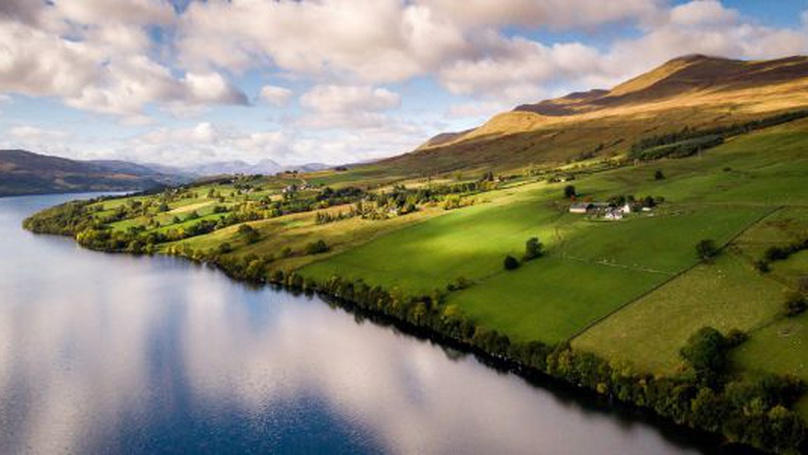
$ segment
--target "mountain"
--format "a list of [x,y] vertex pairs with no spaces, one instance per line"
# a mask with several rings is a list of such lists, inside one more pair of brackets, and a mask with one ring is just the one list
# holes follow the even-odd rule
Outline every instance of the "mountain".
[[645,137],[678,131],[684,128],[706,128],[741,123],[808,107],[808,57],[798,56],[772,60],[748,61],[698,55],[690,55],[674,59],[646,73],[626,81],[608,90],[599,89],[574,93],[558,98],[518,106],[514,110],[496,115],[479,127],[461,133],[444,133],[432,138],[412,152],[376,162],[398,174],[439,173],[468,169],[492,168],[503,170],[542,164],[554,164],[625,153],[633,143]]
[[0,196],[93,191],[135,191],[153,188],[164,185],[180,183],[188,180],[172,175],[161,173],[144,166],[128,162],[107,160],[91,161],[81,161],[39,154],[21,150],[0,150]]
[[300,165],[290,165],[284,166],[270,159],[264,159],[255,164],[250,164],[240,160],[221,161],[187,166],[169,166],[151,163],[144,164],[143,167],[154,170],[159,170],[165,173],[183,175],[194,177],[212,176],[230,174],[245,174],[252,175],[257,174],[266,175],[270,175],[285,171],[315,172],[331,168],[333,166],[320,163],[308,163]]
[[200,176],[205,176],[225,174],[274,174],[283,170],[283,166],[272,160],[268,159],[264,159],[253,165],[240,160],[236,160],[215,162],[183,167],[179,168],[183,171],[190,174]]

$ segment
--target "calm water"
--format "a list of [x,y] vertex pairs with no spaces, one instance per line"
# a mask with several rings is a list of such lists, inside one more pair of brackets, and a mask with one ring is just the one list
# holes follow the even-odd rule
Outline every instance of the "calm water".
[[421,453],[672,454],[700,452],[680,434],[674,442],[658,428],[638,420],[591,408],[565,396],[532,386],[516,376],[496,372],[469,356],[453,355],[432,344],[368,322],[358,322],[352,314],[331,308],[320,300],[267,289],[255,290],[231,281],[218,272],[175,259],[102,254],[77,248],[69,239],[34,235],[20,229],[21,219],[37,210],[77,196],[0,198],[0,453],[366,453]]

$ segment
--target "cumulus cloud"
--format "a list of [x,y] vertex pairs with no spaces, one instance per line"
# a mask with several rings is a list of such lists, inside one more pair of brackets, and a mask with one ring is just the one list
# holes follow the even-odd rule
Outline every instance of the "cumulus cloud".
[[64,131],[56,130],[48,130],[28,125],[18,126],[13,127],[9,130],[9,134],[12,138],[29,141],[31,140],[38,141],[45,139],[64,139],[70,136],[70,134]]
[[143,115],[144,108],[150,103],[186,103],[190,105],[217,104],[246,104],[246,96],[218,73],[210,71],[198,73],[189,72],[180,78],[176,78],[170,67],[159,62],[150,55],[154,46],[146,31],[147,26],[170,24],[174,18],[171,6],[164,2],[148,0],[133,0],[125,2],[110,2],[93,0],[86,2],[57,2],[52,5],[34,2],[13,2],[6,4],[0,11],[0,91],[37,96],[53,96],[61,98],[67,105],[81,109],[115,115],[136,117]]
[[736,10],[724,7],[719,1],[694,1],[671,8],[662,20],[640,37],[629,40],[617,40],[606,53],[600,56],[602,74],[612,81],[645,71],[665,61],[685,54],[696,53],[718,56],[756,59],[781,57],[804,53],[808,48],[808,34],[803,30],[766,27],[747,21]]
[[217,1],[193,3],[180,20],[178,46],[182,62],[191,67],[222,67],[234,70],[242,70],[271,63],[285,70],[307,75],[332,74],[347,74],[367,82],[382,82],[399,81],[428,71],[449,55],[469,49],[460,29],[447,19],[435,17],[429,9],[395,0],[380,0],[369,2],[354,0],[327,0],[315,2],[293,2]]
[[661,2],[657,0],[627,0],[615,1],[589,0],[502,0],[494,2],[487,0],[468,0],[461,2],[453,0],[418,0],[419,4],[426,6],[467,26],[492,26],[515,25],[563,29],[582,26],[586,27],[627,20],[646,20],[658,12]]
[[200,122],[193,126],[176,128],[160,127],[129,139],[120,145],[117,151],[119,156],[134,159],[148,157],[147,160],[169,164],[181,164],[240,159],[256,162],[262,159],[283,156],[287,153],[288,139],[284,133],[278,131],[262,132],[246,132],[232,126],[217,125],[210,122]]
[[259,96],[262,100],[272,105],[280,107],[287,105],[293,96],[293,92],[286,88],[278,86],[266,85],[261,88]]
[[411,150],[421,142],[426,133],[422,127],[414,123],[388,119],[384,125],[356,130],[341,130],[311,133],[294,130],[248,131],[232,125],[224,125],[207,122],[200,122],[192,126],[175,128],[161,127],[125,140],[116,145],[113,152],[115,157],[177,165],[239,159],[254,163],[267,158],[286,164],[302,164],[310,162],[337,164],[362,161],[389,156],[391,150],[402,153]]
[[302,106],[319,112],[340,112],[348,113],[354,111],[380,111],[394,108],[400,106],[400,95],[384,88],[373,88],[369,86],[352,86],[318,85],[301,97],[300,102]]
[[725,8],[719,1],[705,0],[700,1],[695,1],[677,6],[672,9],[670,13],[670,24],[689,26],[714,25],[725,25],[734,23],[740,18],[739,14],[736,10]]
[[309,112],[296,121],[298,125],[315,128],[366,128],[381,127],[388,123],[388,117],[381,112],[399,107],[401,102],[400,95],[387,89],[368,86],[334,85],[317,85],[300,97],[300,105]]

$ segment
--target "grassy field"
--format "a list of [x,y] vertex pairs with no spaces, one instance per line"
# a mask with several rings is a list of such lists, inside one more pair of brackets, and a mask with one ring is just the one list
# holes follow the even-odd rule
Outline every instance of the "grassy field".
[[[796,318],[787,319],[781,318],[766,326],[753,332],[752,336],[734,352],[733,360],[740,368],[755,371],[794,375],[808,381],[808,314],[804,314]],[[808,418],[808,397],[804,396],[798,404],[797,409],[803,417]]]
[[785,290],[783,286],[767,277],[762,277],[742,259],[728,253],[718,258],[711,264],[699,265],[594,326],[573,340],[573,346],[594,352],[610,358],[632,361],[641,370],[659,373],[672,373],[680,364],[679,349],[693,332],[702,326],[712,326],[725,333],[732,329],[748,331],[769,321],[780,313],[781,307],[779,299]]
[[[399,231],[302,269],[303,274],[322,279],[335,274],[413,293],[427,293],[461,276],[476,282],[470,289],[451,294],[449,301],[486,326],[497,329],[518,339],[562,340],[695,264],[694,244],[700,239],[711,238],[721,245],[789,200],[773,201],[756,189],[778,180],[778,185],[799,185],[789,180],[794,174],[792,169],[768,165],[780,158],[771,156],[764,160],[748,150],[764,146],[766,136],[787,155],[798,156],[802,153],[793,137],[806,141],[806,134],[782,127],[731,142],[697,159],[664,161],[585,176],[573,182],[583,195],[596,200],[619,194],[663,196],[668,201],[651,216],[638,216],[618,222],[593,221],[559,211],[558,195],[563,185],[531,184],[513,188],[508,203],[483,205],[465,209]],[[526,238],[536,235],[545,243],[550,255],[514,273],[503,273],[501,265],[505,254],[520,255]],[[671,367],[683,339],[701,326],[693,322],[679,328],[681,334],[667,341],[667,358],[663,355],[655,366]],[[745,329],[771,314],[768,310],[755,313],[738,326]],[[652,302],[669,300],[661,290],[644,298]],[[734,267],[728,284],[746,279]],[[653,179],[653,171],[660,168],[668,178],[659,182]],[[587,335],[594,345],[613,335]],[[795,201],[798,191],[792,191]]]

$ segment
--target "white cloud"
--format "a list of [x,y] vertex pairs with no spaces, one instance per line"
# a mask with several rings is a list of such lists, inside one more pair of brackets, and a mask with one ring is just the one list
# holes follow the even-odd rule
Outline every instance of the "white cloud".
[[[52,6],[31,2],[10,4],[0,11],[0,86],[0,92],[12,92],[35,96],[53,96],[61,98],[65,104],[80,109],[135,118],[142,118],[145,107],[151,103],[185,103],[190,105],[229,104],[246,104],[246,97],[217,72],[188,73],[178,79],[169,67],[149,55],[155,46],[146,32],[146,26],[172,23],[174,15],[170,5],[162,1],[142,0],[115,2],[93,0],[88,2],[57,2]],[[17,19],[25,16],[26,21]]]
[[401,99],[399,94],[383,88],[374,88],[370,86],[318,85],[300,97],[300,105],[308,111],[295,122],[298,126],[323,129],[336,128],[379,128],[389,123],[390,119],[382,112],[400,107]]
[[286,136],[280,132],[245,132],[235,127],[216,125],[209,122],[201,122],[193,126],[181,128],[158,128],[130,139],[121,144],[116,152],[119,156],[142,161],[150,161],[168,164],[184,164],[239,159],[255,162],[265,158],[276,158],[283,155],[288,144]]
[[643,35],[635,39],[617,41],[599,58],[603,75],[613,82],[631,75],[638,74],[670,59],[686,54],[698,53],[723,57],[756,59],[773,58],[805,53],[808,48],[808,35],[802,30],[772,28],[749,23],[734,10],[725,8],[719,3],[695,1],[672,8],[663,22],[657,24]]
[[19,126],[12,127],[9,131],[9,135],[13,138],[19,140],[26,141],[61,140],[70,137],[70,134],[64,131],[56,130],[49,130],[27,125]]
[[512,103],[531,101],[548,94],[546,85],[563,79],[568,83],[586,74],[599,71],[598,62],[598,51],[578,43],[558,44],[551,47],[547,47],[537,42],[518,37],[509,39],[496,37],[496,51],[489,55],[475,60],[460,60],[444,67],[438,74],[440,82],[452,93],[463,95],[470,95]]
[[373,88],[369,86],[352,86],[318,85],[301,97],[300,102],[303,107],[322,112],[332,112],[349,113],[355,111],[380,111],[395,108],[400,105],[400,95],[384,88]]
[[512,105],[506,102],[490,101],[475,101],[457,104],[448,107],[445,116],[451,119],[472,118],[476,118],[482,121],[498,113],[513,107]]
[[278,86],[266,85],[261,88],[259,97],[264,101],[275,106],[282,107],[287,105],[293,96],[293,92],[286,88]]
[[429,9],[395,0],[378,0],[371,2],[355,0],[328,0],[319,2],[297,2],[215,1],[192,4],[180,20],[178,47],[182,62],[192,67],[223,67],[233,70],[242,70],[271,63],[286,71],[312,76],[331,75],[345,75],[361,81],[373,83],[399,81],[428,72],[450,55],[470,50],[461,30],[450,19],[436,17]]
[[192,73],[188,72],[183,81],[187,88],[189,94],[188,99],[201,103],[236,104],[247,104],[247,98],[243,93],[236,89],[220,74],[212,72],[202,74]]
[[740,17],[739,13],[735,10],[725,8],[719,1],[707,0],[695,1],[674,7],[670,13],[670,22],[675,25],[690,26],[717,25],[726,25],[735,23]]
[[651,17],[658,12],[660,0],[626,0],[614,1],[592,0],[501,0],[497,1],[483,0],[418,0],[419,4],[426,6],[467,26],[493,26],[514,25],[557,28],[588,27],[624,20],[643,20]]

